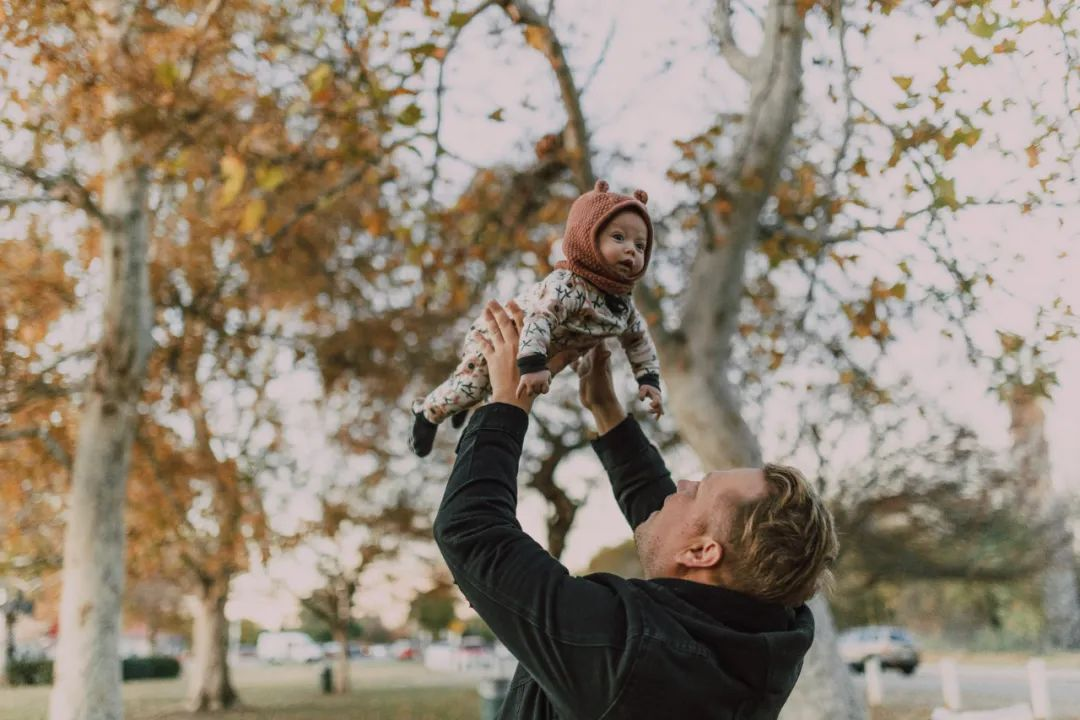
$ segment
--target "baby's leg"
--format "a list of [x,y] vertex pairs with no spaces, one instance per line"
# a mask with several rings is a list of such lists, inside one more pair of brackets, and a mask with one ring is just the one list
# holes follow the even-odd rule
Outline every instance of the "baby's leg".
[[488,368],[475,337],[475,331],[470,331],[463,350],[462,360],[450,377],[427,396],[415,410],[422,413],[427,420],[436,424],[457,413],[472,407],[484,399],[490,390]]

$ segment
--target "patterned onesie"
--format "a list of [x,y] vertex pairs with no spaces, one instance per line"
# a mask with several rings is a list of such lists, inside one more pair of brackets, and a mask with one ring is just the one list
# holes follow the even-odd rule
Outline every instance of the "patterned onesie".
[[[628,296],[613,298],[582,277],[567,269],[557,269],[516,299],[525,315],[518,353],[518,366],[523,373],[542,370],[550,357],[565,350],[585,351],[609,337],[618,337],[626,353],[639,384],[659,387],[659,366],[656,351],[644,321]],[[488,370],[476,335],[487,336],[486,325],[481,317],[473,323],[465,340],[461,362],[450,377],[413,408],[415,412],[422,412],[426,419],[436,424],[481,402],[490,392]]]

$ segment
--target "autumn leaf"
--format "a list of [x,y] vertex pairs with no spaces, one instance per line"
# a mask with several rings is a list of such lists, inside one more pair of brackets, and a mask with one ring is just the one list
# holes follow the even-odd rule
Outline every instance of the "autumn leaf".
[[528,45],[540,51],[544,51],[546,46],[546,31],[540,26],[530,25],[525,28],[524,33],[525,39]]
[[452,12],[447,21],[449,26],[455,28],[461,28],[468,22],[471,16],[471,13]]
[[259,188],[267,192],[271,192],[281,185],[287,178],[286,169],[282,166],[261,165],[256,168],[255,177]]
[[909,91],[911,85],[913,80],[912,76],[893,76],[892,79],[900,88],[906,92]]
[[972,34],[978,37],[986,39],[990,38],[996,33],[999,28],[998,22],[988,22],[985,11],[976,15],[975,20],[969,24],[969,28]]
[[260,197],[252,200],[246,204],[240,225],[240,230],[246,233],[252,232],[259,228],[266,212],[267,206],[265,200]]
[[329,64],[323,63],[316,67],[310,74],[307,79],[308,88],[312,95],[317,95],[327,88],[332,79],[333,71]]
[[989,57],[980,56],[976,51],[973,46],[970,46],[964,50],[960,57],[960,61],[957,66],[961,67],[967,64],[976,66],[981,65],[985,65],[989,63]]
[[414,126],[420,121],[423,116],[423,112],[419,106],[414,103],[407,106],[398,116],[398,122],[406,126]]
[[223,207],[231,204],[243,188],[246,176],[246,167],[242,159],[232,153],[223,157],[220,162],[220,169],[223,179],[223,183],[219,198],[219,202]]
[[1015,40],[1011,39],[1006,39],[992,47],[995,54],[1008,54],[1016,51],[1017,47]]
[[489,120],[497,122],[504,122],[504,108],[498,108],[487,116]]
[[1038,144],[1033,142],[1025,150],[1028,157],[1028,167],[1033,168],[1038,165],[1040,152]]

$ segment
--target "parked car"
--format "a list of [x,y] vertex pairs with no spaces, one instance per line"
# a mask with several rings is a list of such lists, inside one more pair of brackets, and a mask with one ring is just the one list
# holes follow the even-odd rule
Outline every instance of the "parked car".
[[258,636],[256,644],[256,657],[263,662],[276,663],[304,663],[317,662],[324,659],[325,654],[321,646],[312,639],[307,633],[296,631],[287,631],[277,632],[265,631]]
[[889,626],[865,626],[848,629],[839,635],[838,642],[840,655],[850,668],[861,673],[865,668],[866,661],[873,657],[879,658],[882,669],[895,668],[908,675],[912,674],[918,666],[920,659],[917,647],[908,632],[902,628]]

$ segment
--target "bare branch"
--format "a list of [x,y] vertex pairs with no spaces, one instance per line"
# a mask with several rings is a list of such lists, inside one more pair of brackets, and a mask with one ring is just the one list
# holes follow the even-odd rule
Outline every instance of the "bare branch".
[[456,46],[459,37],[469,23],[489,7],[496,4],[496,0],[486,0],[468,14],[462,23],[457,27],[451,36],[446,47],[445,52],[439,60],[438,76],[435,96],[436,102],[436,116],[433,137],[435,152],[432,169],[427,188],[429,203],[433,202],[434,188],[438,180],[440,158],[446,152],[441,143],[440,137],[443,118],[443,97],[445,93],[445,68],[450,54]]
[[617,24],[612,22],[600,52],[596,60],[588,73],[582,85],[581,94],[586,94],[592,82],[606,58],[608,52],[615,35]]
[[69,454],[52,434],[46,426],[36,428],[25,428],[0,432],[0,442],[8,442],[23,439],[35,438],[41,441],[50,455],[65,468],[70,469],[72,464],[72,460]]
[[596,181],[592,166],[592,155],[586,121],[581,102],[581,95],[575,84],[563,47],[547,19],[543,17],[525,0],[501,0],[504,9],[513,21],[530,29],[535,29],[532,42],[539,46],[555,73],[564,107],[568,117],[568,124],[565,132],[564,145],[578,181],[579,189],[590,190]]
[[74,207],[81,209],[104,224],[109,226],[113,223],[100,209],[94,201],[91,192],[78,181],[72,172],[63,173],[58,175],[49,175],[39,169],[26,165],[19,164],[0,158],[0,168],[37,185],[48,193],[49,199],[67,203]]
[[752,76],[755,59],[740,48],[735,41],[731,21],[732,11],[731,0],[718,0],[714,17],[714,31],[720,46],[723,57],[735,72],[748,81]]

